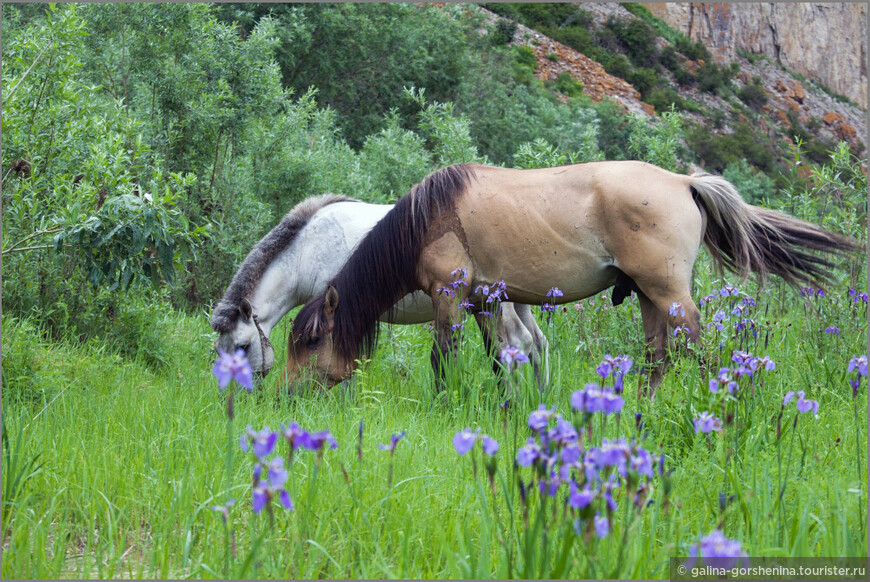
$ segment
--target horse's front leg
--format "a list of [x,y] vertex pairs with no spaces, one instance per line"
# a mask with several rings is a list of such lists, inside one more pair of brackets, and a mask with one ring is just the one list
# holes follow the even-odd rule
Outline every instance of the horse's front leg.
[[457,348],[457,338],[456,327],[461,321],[458,304],[454,297],[442,292],[436,291],[432,296],[435,313],[433,325],[435,337],[431,354],[431,364],[435,375],[436,383],[440,390],[444,387],[446,379],[446,366],[452,364],[455,359]]
[[491,359],[493,372],[501,383],[502,367],[499,362],[499,351],[503,344],[505,335],[496,330],[502,330],[503,315],[500,311],[493,316],[487,315],[477,312],[474,316],[477,324],[480,330],[485,350],[488,355]]
[[528,354],[532,362],[539,391],[546,389],[549,383],[549,363],[548,340],[539,326],[531,310],[531,306],[526,304],[513,304],[515,314],[531,338],[533,343],[533,349],[530,349]]

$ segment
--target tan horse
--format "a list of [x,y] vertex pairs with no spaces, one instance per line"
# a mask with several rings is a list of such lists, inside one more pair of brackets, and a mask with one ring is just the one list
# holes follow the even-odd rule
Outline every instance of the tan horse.
[[[698,343],[701,331],[699,310],[691,296],[692,269],[703,241],[717,264],[743,276],[776,274],[792,284],[827,280],[832,265],[813,250],[838,255],[861,249],[854,240],[778,212],[746,204],[729,182],[715,175],[678,175],[642,162],[594,162],[547,169],[520,170],[474,165],[454,166],[432,173],[397,203],[361,243],[327,290],[307,303],[294,320],[285,377],[292,383],[309,363],[318,377],[332,385],[351,375],[360,353],[371,353],[377,339],[379,315],[413,289],[426,291],[435,305],[436,339],[432,361],[437,372],[443,356],[452,357],[455,348],[450,327],[461,318],[456,304],[438,291],[453,280],[456,268],[467,269],[470,286],[457,288],[458,299],[467,298],[479,310],[484,298],[474,291],[478,285],[504,279],[509,301],[532,304],[550,301],[546,293],[554,286],[564,292],[558,303],[577,301],[614,286],[614,305],[635,290],[639,299],[651,370],[649,380],[653,388],[660,382],[666,362],[668,326],[686,328],[689,340]],[[677,315],[668,315],[672,303],[683,304]]]

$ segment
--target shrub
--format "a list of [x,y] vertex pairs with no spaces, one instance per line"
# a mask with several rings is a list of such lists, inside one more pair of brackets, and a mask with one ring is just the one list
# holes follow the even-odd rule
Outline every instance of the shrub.
[[659,122],[655,123],[645,117],[636,114],[629,116],[630,136],[628,142],[629,151],[633,157],[672,171],[679,172],[683,170],[682,163],[680,159],[681,150],[680,143],[684,135],[682,117],[672,107],[670,111],[663,111]]
[[764,200],[772,198],[775,193],[775,184],[772,179],[747,163],[746,159],[741,158],[735,163],[728,164],[722,173],[723,177],[732,183],[745,200],[751,204],[757,205]]
[[755,111],[760,111],[767,101],[767,94],[762,85],[760,77],[754,77],[751,83],[745,84],[737,93],[738,98]]
[[709,61],[711,57],[709,51],[703,43],[699,41],[693,42],[682,34],[677,39],[675,46],[676,50],[684,55],[690,60],[696,61],[701,60]]
[[569,72],[563,71],[558,76],[556,80],[552,83],[552,87],[557,91],[569,97],[578,97],[583,94],[583,84],[573,78]]
[[514,54],[516,63],[522,66],[532,68],[533,71],[536,66],[536,60],[534,50],[530,47],[524,45],[515,47]]
[[658,48],[656,42],[657,36],[654,30],[645,22],[638,18],[623,20],[611,17],[607,19],[606,27],[612,30],[626,51],[632,62],[636,65],[643,67],[653,66],[658,60]]
[[504,18],[499,18],[496,23],[494,28],[490,35],[489,39],[492,45],[497,46],[503,45],[511,43],[517,28],[517,23],[515,20]]
[[676,49],[672,45],[667,45],[661,51],[659,57],[659,61],[664,67],[673,72],[677,71],[680,64]]
[[713,93],[721,93],[730,86],[731,81],[738,71],[740,66],[735,63],[727,66],[721,66],[710,61],[706,61],[700,66],[696,75],[699,89],[706,92]]
[[655,87],[649,91],[644,97],[644,101],[655,107],[657,111],[663,111],[673,107],[678,110],[691,111],[699,111],[698,106],[683,98],[675,91],[670,87]]
[[660,80],[654,69],[644,68],[636,68],[628,74],[625,78],[628,81],[641,93],[642,99],[655,87],[659,84]]

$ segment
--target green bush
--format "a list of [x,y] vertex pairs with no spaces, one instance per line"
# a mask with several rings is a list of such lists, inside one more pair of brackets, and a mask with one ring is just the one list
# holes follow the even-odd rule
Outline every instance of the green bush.
[[679,35],[676,41],[675,46],[676,50],[686,56],[689,60],[696,61],[703,60],[708,62],[711,58],[709,51],[703,43],[699,41],[693,42],[683,35]]
[[737,163],[742,159],[764,172],[769,174],[775,171],[775,155],[768,141],[764,136],[758,135],[754,129],[746,123],[736,123],[732,135],[711,134],[708,128],[698,125],[694,125],[687,131],[686,140],[689,146],[704,166],[713,172],[722,173],[728,165]]
[[673,72],[676,72],[680,66],[680,61],[676,50],[673,46],[669,45],[660,50],[659,61],[664,67]]
[[665,111],[673,106],[676,110],[691,111],[696,112],[700,110],[697,105],[683,98],[674,90],[670,87],[655,87],[648,91],[644,97],[644,101],[654,106],[657,111]]
[[496,23],[494,28],[490,34],[490,42],[495,46],[499,46],[511,43],[517,28],[517,23],[514,19],[499,18]]
[[536,66],[536,59],[534,51],[531,47],[523,45],[522,46],[518,46],[514,48],[515,59],[518,64],[525,67],[530,67],[533,71]]
[[723,177],[732,183],[745,200],[751,204],[757,205],[766,200],[772,199],[775,194],[775,181],[749,164],[745,159],[741,158],[735,163],[728,164],[722,173]]
[[754,77],[751,83],[745,84],[737,93],[738,98],[755,111],[760,111],[767,101],[767,93],[763,87],[759,77]]
[[626,51],[632,62],[639,67],[652,67],[658,62],[658,48],[656,42],[657,36],[654,30],[645,22],[638,18],[624,20],[612,17],[606,21],[606,28],[612,30]]
[[731,81],[739,70],[739,66],[735,63],[725,66],[721,66],[710,61],[705,61],[699,68],[696,74],[697,83],[700,90],[711,93],[716,93],[721,94],[730,87]]
[[569,97],[578,97],[583,94],[583,84],[573,78],[569,72],[563,70],[552,83],[553,89]]

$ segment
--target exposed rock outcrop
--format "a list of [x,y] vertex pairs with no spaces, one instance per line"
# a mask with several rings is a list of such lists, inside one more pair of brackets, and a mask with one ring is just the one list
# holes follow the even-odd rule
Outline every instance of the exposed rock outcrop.
[[645,4],[655,15],[693,40],[700,40],[708,47],[717,59],[724,61],[736,61],[738,50],[767,55],[788,69],[820,82],[833,91],[847,97],[865,109],[868,103],[867,88],[867,41],[865,25],[867,16],[866,3],[693,3],[651,3]]

